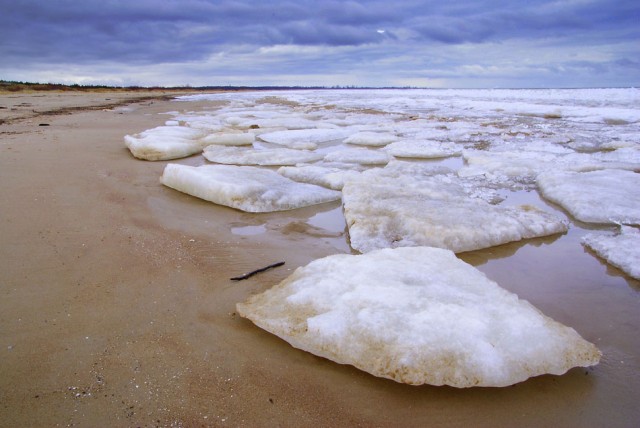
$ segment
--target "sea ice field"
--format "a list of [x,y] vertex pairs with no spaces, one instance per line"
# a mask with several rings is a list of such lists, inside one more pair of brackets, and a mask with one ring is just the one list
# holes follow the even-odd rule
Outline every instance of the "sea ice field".
[[[183,96],[177,100],[183,112],[167,112],[166,124],[124,138],[134,157],[150,161],[169,161],[160,180],[163,185],[208,201],[250,213],[266,213],[318,206],[318,215],[328,217],[312,228],[326,230],[342,259],[331,256],[302,267],[277,286],[238,305],[239,313],[299,348],[404,383],[458,386],[505,386],[545,373],[562,374],[572,367],[597,365],[601,352],[572,329],[550,319],[463,261],[469,252],[514,244],[553,247],[562,236],[572,236],[570,252],[583,252],[638,292],[640,249],[640,89],[490,90],[318,90],[243,92]],[[258,221],[240,233],[264,233],[269,227]],[[188,112],[189,102],[212,107]],[[538,280],[553,282],[542,274]]]

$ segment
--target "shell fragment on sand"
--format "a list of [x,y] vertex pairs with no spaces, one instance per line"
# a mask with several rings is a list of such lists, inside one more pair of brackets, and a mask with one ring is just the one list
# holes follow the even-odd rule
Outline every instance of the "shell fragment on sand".
[[125,144],[135,158],[152,161],[176,159],[192,155],[200,152],[207,144],[200,140],[204,135],[204,131],[181,126],[159,126],[135,135],[125,135],[124,140]]
[[213,145],[204,148],[203,156],[208,160],[217,163],[235,165],[257,165],[268,166],[295,165],[299,163],[314,162],[323,159],[324,155],[312,151],[281,148],[273,149],[261,149],[234,147],[228,147]]
[[640,230],[629,226],[621,226],[620,233],[614,236],[608,235],[589,234],[582,238],[582,243],[588,247],[613,266],[617,267],[632,277],[640,280]]
[[578,220],[591,223],[609,223],[640,224],[640,174],[624,170],[609,169],[587,172],[578,172],[562,171],[545,173],[538,176],[537,183],[542,195],[547,199],[560,205],[572,214]]
[[295,182],[284,177],[273,171],[255,167],[220,165],[208,165],[196,167],[168,163],[161,178],[161,183],[169,187],[211,202],[249,212],[268,212],[288,210],[336,200],[340,198],[339,192],[313,185]]
[[455,252],[470,251],[528,238],[544,236],[565,232],[568,226],[557,217],[531,206],[505,207],[491,204],[480,199],[469,196],[460,179],[453,175],[442,174],[431,176],[404,175],[394,162],[388,172],[386,168],[367,171],[346,183],[343,188],[343,205],[352,247],[362,253],[377,249],[410,246],[429,246],[449,249]]
[[262,328],[282,338],[295,347],[342,364],[349,364],[374,375],[409,384],[449,385],[456,387],[487,386],[508,386],[542,374],[563,374],[572,367],[596,365],[601,355],[596,347],[582,338],[576,331],[547,317],[529,303],[500,287],[475,268],[458,259],[448,250],[426,247],[378,250],[364,255],[336,255],[317,260],[297,270],[280,284],[237,305],[238,313]]

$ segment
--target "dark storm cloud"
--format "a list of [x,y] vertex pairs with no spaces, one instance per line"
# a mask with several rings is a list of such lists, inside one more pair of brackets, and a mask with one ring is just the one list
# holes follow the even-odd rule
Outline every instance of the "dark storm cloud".
[[[277,46],[323,47],[322,53],[279,58],[286,64],[295,63],[297,72],[307,67],[310,74],[324,61],[322,68],[328,74],[333,66],[337,72],[344,72],[354,65],[375,61],[378,67],[388,58],[389,72],[398,72],[397,56],[409,56],[416,51],[441,53],[454,46],[498,44],[538,41],[571,51],[585,51],[599,45],[627,44],[627,48],[601,61],[611,68],[631,69],[626,61],[635,61],[634,55],[638,53],[640,4],[637,0],[568,0],[532,2],[528,0],[466,0],[445,2],[441,0],[357,1],[273,0],[269,1],[163,0],[15,0],[0,0],[0,49],[0,80],[4,69],[45,67],[49,65],[70,64],[88,67],[94,64],[118,63],[143,67],[159,64],[202,64],[216,56],[250,52]],[[444,61],[451,60],[451,67],[458,66],[469,58],[454,59],[442,54],[440,67],[446,68]],[[270,51],[266,64],[271,64],[276,56]],[[247,56],[238,59],[247,65]],[[515,58],[523,52],[512,52]],[[423,61],[417,57],[412,63]],[[211,72],[223,73],[219,68]],[[345,53],[344,48],[354,48]]]

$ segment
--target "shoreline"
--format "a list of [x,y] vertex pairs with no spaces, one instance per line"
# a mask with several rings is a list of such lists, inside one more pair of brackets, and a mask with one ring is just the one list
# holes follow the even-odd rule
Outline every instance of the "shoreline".
[[[0,290],[0,426],[102,425],[117,426],[547,426],[632,426],[640,417],[634,398],[640,394],[637,306],[640,286],[575,245],[582,230],[576,227],[565,235],[515,243],[460,255],[467,261],[553,318],[572,327],[603,350],[603,361],[593,369],[574,369],[562,376],[540,376],[508,388],[457,388],[402,385],[302,352],[237,316],[234,305],[286,278],[296,268],[320,257],[346,251],[335,243],[335,234],[308,227],[310,217],[340,208],[338,202],[286,212],[255,215],[208,203],[161,186],[157,181],[166,163],[135,160],[124,146],[123,137],[159,125],[170,118],[159,112],[213,109],[210,102],[179,103],[161,98],[140,98],[138,93],[118,97],[101,93],[0,96],[0,148],[1,205]],[[229,279],[283,259],[287,264],[238,283]],[[231,229],[264,225],[264,233],[239,235]],[[12,113],[39,110],[39,116],[9,118],[10,108],[27,103]],[[195,164],[202,162],[199,155],[173,162]]]

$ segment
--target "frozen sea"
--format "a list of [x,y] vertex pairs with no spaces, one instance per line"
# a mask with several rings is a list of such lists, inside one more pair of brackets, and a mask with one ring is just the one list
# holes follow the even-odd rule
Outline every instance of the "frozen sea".
[[[640,89],[458,90],[320,90],[237,92],[179,97],[179,112],[168,112],[166,125],[129,137],[144,160],[162,159],[191,167],[183,176],[176,167],[162,181],[165,185],[218,204],[255,213],[246,224],[236,224],[234,230],[243,237],[291,232],[287,220],[311,239],[331,244],[337,253],[364,253],[385,248],[428,246],[450,249],[501,285],[543,309],[545,314],[570,326],[603,350],[603,362],[595,369],[614,380],[592,392],[597,395],[614,394],[624,401],[622,384],[628,381],[627,394],[640,393],[638,328],[640,243],[637,231],[640,218]],[[619,237],[625,252],[590,243]],[[288,179],[285,190],[270,188],[272,176]],[[338,201],[314,197],[322,191],[339,192]],[[230,179],[210,183],[205,177],[225,173]]]

